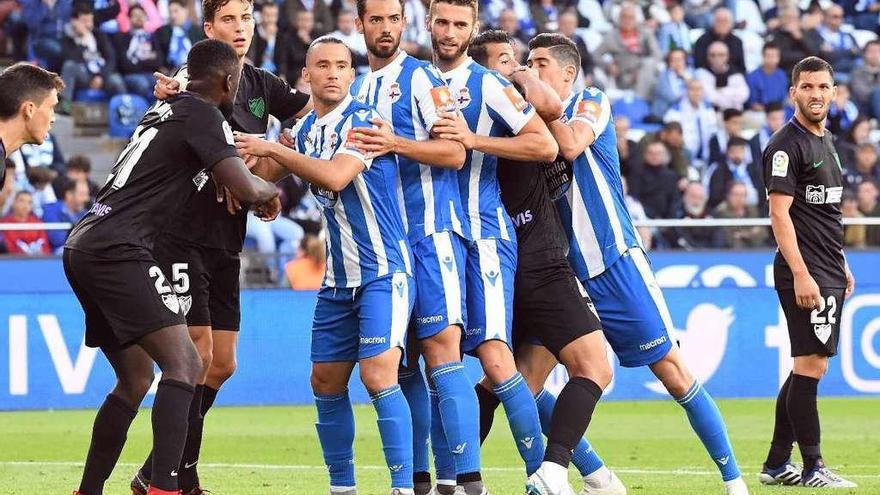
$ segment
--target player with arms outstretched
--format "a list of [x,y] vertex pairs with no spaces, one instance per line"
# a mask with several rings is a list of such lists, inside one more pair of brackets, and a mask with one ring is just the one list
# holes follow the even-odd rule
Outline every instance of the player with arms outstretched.
[[[854,281],[843,252],[843,230],[840,206],[843,189],[841,165],[833,143],[833,136],[825,127],[829,106],[836,96],[833,67],[818,57],[807,57],[794,66],[789,96],[795,106],[795,116],[772,136],[763,154],[764,179],[768,193],[772,228],[778,247],[774,263],[774,282],[787,324],[794,363],[792,372],[782,386],[777,399],[774,431],[771,446],[759,479],[763,484],[802,485],[810,487],[848,488],[857,485],[841,477],[825,466],[820,449],[820,424],[817,406],[817,386],[827,370],[829,358],[836,355],[843,302],[854,290]],[[799,470],[790,460],[793,444],[796,440],[802,456],[803,470]]]
[[312,332],[312,382],[318,413],[317,431],[330,475],[331,494],[355,494],[354,459],[354,418],[347,385],[355,363],[359,363],[362,380],[371,397],[378,416],[378,428],[391,475],[392,495],[413,494],[412,420],[407,402],[396,380],[415,294],[412,285],[409,247],[396,198],[397,165],[391,153],[370,158],[360,148],[352,127],[371,127],[377,111],[348,94],[354,75],[351,52],[338,38],[321,37],[311,43],[302,77],[310,86],[315,109],[294,127],[294,150],[247,135],[237,136],[239,150],[251,156],[268,157],[307,182],[322,208],[328,255],[326,276],[318,297]]
[[154,105],[141,121],[87,215],[73,228],[65,244],[64,267],[68,279],[85,312],[87,346],[100,347],[116,373],[117,383],[97,413],[92,434],[92,440],[78,494],[100,495],[124,445],[128,429],[153,380],[154,361],[162,372],[152,411],[153,438],[152,475],[148,495],[178,495],[178,469],[186,437],[188,413],[198,378],[202,371],[201,361],[187,330],[185,317],[167,276],[152,253],[159,234],[186,208],[190,199],[214,177],[244,201],[263,205],[277,197],[276,187],[250,174],[234,147],[232,131],[222,112],[231,112],[241,72],[235,52],[226,43],[208,40],[195,44],[188,56],[191,79],[189,92]]

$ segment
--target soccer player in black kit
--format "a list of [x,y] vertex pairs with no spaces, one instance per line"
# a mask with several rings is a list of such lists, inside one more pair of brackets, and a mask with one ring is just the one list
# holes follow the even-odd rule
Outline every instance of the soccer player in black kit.
[[[212,405],[220,387],[234,373],[240,320],[239,297],[240,254],[244,242],[247,210],[240,210],[231,215],[227,210],[229,204],[218,201],[214,183],[209,183],[192,201],[183,215],[176,220],[157,244],[157,260],[169,276],[185,310],[190,333],[202,359],[206,372],[201,376],[193,398],[187,441],[180,467],[180,483],[184,493],[196,495],[202,492],[196,468],[199,459],[204,416]],[[203,0],[204,30],[208,38],[225,42],[235,49],[242,69],[239,89],[232,114],[226,117],[234,132],[265,135],[270,114],[282,121],[303,115],[311,109],[309,96],[296,91],[275,75],[244,62],[254,34],[253,0]],[[183,68],[174,78],[160,77],[155,93],[160,100],[186,88],[186,74]],[[151,476],[149,456],[130,484],[134,495],[144,494]],[[273,218],[281,208],[277,203],[273,214],[266,218]]]
[[264,206],[278,196],[275,186],[250,174],[235,148],[233,133],[222,112],[231,112],[241,73],[235,51],[223,42],[208,40],[195,44],[188,56],[191,79],[188,92],[154,105],[142,119],[88,214],[73,228],[65,245],[63,261],[67,278],[83,308],[86,322],[86,345],[100,347],[116,373],[117,383],[96,414],[90,447],[78,495],[100,495],[124,445],[128,428],[153,380],[154,361],[162,372],[152,411],[153,441],[152,479],[147,493],[151,495],[178,495],[178,467],[186,438],[188,410],[203,365],[187,331],[185,317],[167,276],[153,256],[154,243],[164,228],[186,209],[189,200],[210,182],[212,176],[244,201]]
[[[843,252],[843,230],[840,206],[843,187],[841,165],[830,133],[825,127],[829,106],[836,94],[833,69],[825,60],[808,56],[793,68],[789,95],[795,106],[795,116],[771,138],[762,156],[765,183],[769,198],[771,222],[778,249],[774,262],[774,282],[786,318],[794,361],[793,371],[781,388],[777,399],[774,432],[770,450],[760,475],[760,481],[765,484],[803,485],[810,487],[856,487],[854,483],[844,479],[826,467],[820,451],[820,425],[817,407],[817,386],[828,367],[828,359],[837,353],[841,309],[845,298],[852,293],[854,282]],[[791,461],[792,443],[797,441],[803,460],[803,469],[799,470]]]
[[15,152],[24,144],[42,144],[55,120],[54,108],[58,102],[58,93],[65,87],[61,79],[57,74],[27,63],[18,63],[0,72],[0,168],[0,190],[4,184],[6,169],[4,165],[7,155]]

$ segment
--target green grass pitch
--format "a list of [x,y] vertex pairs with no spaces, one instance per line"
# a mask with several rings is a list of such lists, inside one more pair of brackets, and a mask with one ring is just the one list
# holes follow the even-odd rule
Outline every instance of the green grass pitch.
[[[265,494],[326,495],[327,480],[313,424],[316,412],[310,407],[217,408],[207,416],[200,471],[203,483],[214,495]],[[699,495],[724,493],[717,471],[692,433],[682,409],[671,401],[611,402],[600,404],[590,430],[591,441],[610,467],[616,470],[633,495]],[[0,494],[68,494],[77,487],[95,410],[42,412],[2,412],[0,420]],[[832,491],[837,494],[880,494],[880,399],[819,399],[823,428],[823,451],[829,464],[861,485],[857,489]],[[806,494],[823,492],[799,488],[761,487],[755,480],[771,436],[773,403],[769,400],[719,400],[742,469],[753,494]],[[500,410],[492,434],[483,448],[484,479],[494,495],[522,494],[525,475]],[[355,447],[359,487],[361,495],[388,494],[388,474],[385,470],[373,410],[368,406],[356,406],[358,435]],[[150,438],[149,410],[142,410],[132,427],[126,449],[104,492],[110,495],[128,494],[128,482],[146,454]],[[576,490],[581,486],[574,469],[570,472]]]

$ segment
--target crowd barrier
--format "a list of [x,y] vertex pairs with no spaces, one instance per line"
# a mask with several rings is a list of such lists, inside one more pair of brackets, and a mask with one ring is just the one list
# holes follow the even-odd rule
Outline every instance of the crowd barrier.
[[[675,327],[672,332],[693,372],[716,397],[773,397],[791,366],[785,322],[772,286],[772,252],[750,252],[654,253],[650,256],[659,284],[663,287]],[[81,309],[67,285],[59,259],[0,259],[0,410],[97,407],[113,384],[113,374],[102,354],[83,345],[84,324]],[[312,402],[309,380],[310,325],[316,293],[271,289],[242,291],[242,320],[238,370],[218,397],[218,404],[233,405],[284,404],[308,404]],[[823,396],[880,395],[880,252],[851,252],[848,257],[857,281],[857,290],[838,312],[841,323],[840,355],[832,360],[827,378],[820,385]],[[664,398],[664,390],[647,369],[622,369],[612,357],[616,378],[606,391],[607,400]],[[352,399],[363,402],[368,399],[355,374],[352,383]],[[563,369],[553,373],[547,386],[557,390],[566,380]],[[480,375],[479,365],[471,360],[467,366],[475,380]]]

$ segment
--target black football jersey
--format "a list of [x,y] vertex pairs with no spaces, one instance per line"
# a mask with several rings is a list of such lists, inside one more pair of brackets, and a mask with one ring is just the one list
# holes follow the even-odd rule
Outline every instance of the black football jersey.
[[[269,72],[246,63],[243,68],[232,117],[228,120],[234,132],[264,135],[268,126],[270,113],[282,122],[293,117],[307,105],[310,97],[293,89],[278,77]],[[194,197],[186,210],[169,228],[169,234],[203,246],[237,252],[241,251],[246,229],[246,213],[244,209],[235,215],[230,215],[224,202],[217,202],[215,186],[212,181]],[[186,78],[185,67],[181,67],[176,78]]]
[[121,154],[88,213],[71,231],[64,247],[111,259],[149,260],[155,239],[172,221],[181,216],[193,196],[212,182],[209,175],[214,165],[225,158],[237,156],[231,127],[217,107],[190,93],[183,94],[153,105],[141,121],[130,141]]
[[4,184],[6,171],[5,162],[7,154],[6,153],[6,149],[4,143],[0,139],[0,189],[2,189]]
[[[842,167],[834,146],[832,134],[828,131],[821,137],[809,132],[793,117],[789,122],[771,137],[762,157],[765,184],[768,194],[774,192],[794,196],[790,214],[795,230],[799,249],[809,272],[820,287],[833,288],[842,288],[846,286],[845,265],[843,250],[843,227],[840,206],[843,190],[843,180]],[[793,274],[781,253],[777,251],[774,263],[775,282],[778,289],[793,289]]]

